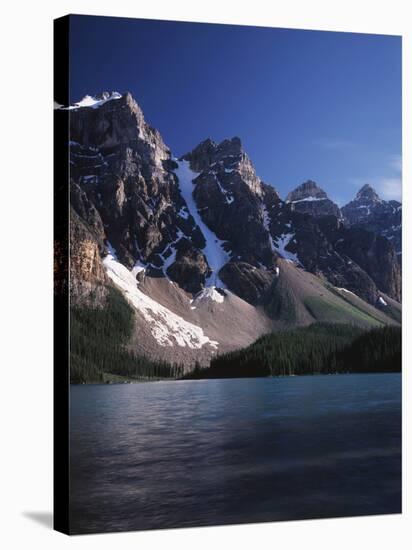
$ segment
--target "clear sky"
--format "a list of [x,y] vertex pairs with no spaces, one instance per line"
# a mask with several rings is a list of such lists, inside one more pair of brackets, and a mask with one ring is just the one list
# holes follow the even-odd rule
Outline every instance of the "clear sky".
[[308,179],[313,179],[340,205],[347,203],[364,183],[371,183],[385,199],[401,199],[401,38],[392,36],[263,28],[99,17],[73,16],[71,22],[70,81],[72,102],[78,101],[86,94],[92,95],[104,91],[130,91],[143,109],[147,121],[161,132],[164,140],[176,156],[180,156],[208,137],[218,141],[238,135],[260,178],[277,188],[283,198],[289,190]]

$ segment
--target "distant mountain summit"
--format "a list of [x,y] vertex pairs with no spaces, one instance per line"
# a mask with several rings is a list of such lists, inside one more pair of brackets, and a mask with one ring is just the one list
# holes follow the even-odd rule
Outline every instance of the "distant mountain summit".
[[371,185],[367,184],[365,184],[359,191],[356,196],[356,200],[361,201],[377,202],[381,202],[381,200],[379,196],[375,190]]
[[318,186],[313,180],[308,180],[297,187],[286,196],[286,203],[290,204],[292,209],[299,212],[309,214],[318,217],[332,215],[341,218],[341,213],[339,207],[331,200],[330,200],[325,191]]
[[281,203],[280,197],[274,187],[265,184],[256,174],[253,164],[243,149],[240,138],[234,137],[218,144],[209,139],[201,143],[191,152],[182,157],[183,162],[187,163],[193,173],[193,198],[204,222],[219,238],[225,241],[227,249],[230,253],[231,258],[257,264],[261,263],[267,267],[273,266],[275,258],[271,245],[270,235],[265,224],[265,202],[274,208]]
[[359,191],[354,200],[350,202],[342,208],[342,213],[347,223],[351,226],[361,226],[389,239],[400,259],[402,250],[401,231],[402,206],[400,202],[394,200],[388,201],[381,199],[375,189],[370,184],[365,184]]
[[347,221],[351,224],[357,224],[362,223],[370,219],[376,209],[382,210],[382,205],[384,205],[384,201],[382,201],[373,187],[366,183],[358,192],[355,198],[342,208],[342,211]]
[[308,180],[301,184],[288,194],[286,201],[289,202],[310,201],[310,199],[315,200],[323,200],[327,198],[326,192],[319,187],[316,182],[312,180]]

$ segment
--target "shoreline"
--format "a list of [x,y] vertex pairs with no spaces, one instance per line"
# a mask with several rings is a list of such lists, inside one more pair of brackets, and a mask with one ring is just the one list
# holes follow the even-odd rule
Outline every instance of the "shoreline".
[[168,382],[168,383],[177,382],[219,380],[241,380],[272,379],[318,377],[341,376],[346,376],[351,375],[355,376],[360,375],[382,375],[397,374],[402,375],[402,370],[398,371],[393,371],[355,372],[327,373],[303,374],[281,375],[270,376],[240,377],[204,377],[192,378],[188,377],[177,379],[166,379],[168,378],[153,380],[143,380],[131,379],[127,381],[99,382],[70,383],[70,386],[103,386],[126,385],[151,383]]

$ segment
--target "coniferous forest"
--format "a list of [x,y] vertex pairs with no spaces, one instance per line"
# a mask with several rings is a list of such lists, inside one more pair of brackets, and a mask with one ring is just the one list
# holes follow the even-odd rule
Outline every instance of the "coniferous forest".
[[71,383],[100,383],[112,381],[133,380],[147,380],[183,377],[183,365],[171,365],[165,362],[155,361],[128,351],[126,347],[131,337],[134,324],[134,312],[119,290],[113,287],[108,287],[108,294],[106,303],[104,307],[71,307],[70,328]]
[[377,372],[399,372],[401,368],[401,328],[392,326],[386,326],[366,331],[354,325],[344,324],[316,323],[308,326],[265,335],[248,347],[213,358],[209,368],[200,368],[197,364],[191,373],[185,374],[183,366],[150,359],[133,353],[126,348],[134,329],[133,310],[121,293],[113,287],[109,287],[105,307],[71,307],[71,383],[94,383],[191,378],[227,378]]
[[265,335],[246,348],[213,358],[208,369],[195,369],[187,378],[227,378],[325,374],[381,372],[399,372],[401,368],[401,331],[400,327],[386,326],[367,331],[351,325],[318,323],[306,327]]

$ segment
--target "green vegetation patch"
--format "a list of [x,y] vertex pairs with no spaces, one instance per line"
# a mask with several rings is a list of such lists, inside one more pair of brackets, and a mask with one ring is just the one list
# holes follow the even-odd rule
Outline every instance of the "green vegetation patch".
[[392,306],[389,302],[388,304],[383,311],[384,311],[385,314],[389,316],[397,322],[402,324],[402,310],[399,308]]
[[104,307],[78,306],[71,307],[70,326],[70,379],[72,383],[103,383],[109,381],[146,380],[162,378],[175,378],[183,375],[183,367],[179,365],[171,365],[165,362],[157,362],[135,354],[126,349],[126,345],[130,340],[134,326],[134,313],[132,308],[119,290],[113,287],[108,287],[108,294],[106,303]]
[[366,332],[357,326],[348,324],[316,323],[306,327],[265,335],[246,348],[213,358],[209,369],[195,371],[191,376],[197,378],[259,377],[266,376],[324,374],[343,372],[377,372],[400,371],[401,367],[400,353],[401,345],[401,328],[387,326],[370,330]]
[[314,318],[321,322],[323,321],[336,322],[356,323],[372,327],[373,326],[381,326],[382,322],[363,311],[362,311],[340,297],[341,299],[339,304],[325,298],[312,296],[314,297],[307,297],[304,301],[305,306]]
[[336,356],[336,364],[338,369],[343,368],[350,372],[356,372],[361,368],[363,372],[397,372],[401,371],[402,358],[401,349],[401,328],[394,326],[385,326],[380,328],[371,330],[363,333],[348,346],[339,351]]
[[288,323],[292,323],[296,321],[297,318],[296,307],[293,296],[288,288],[279,288],[278,282],[276,280],[268,294],[268,300],[264,308],[271,319],[282,320]]

